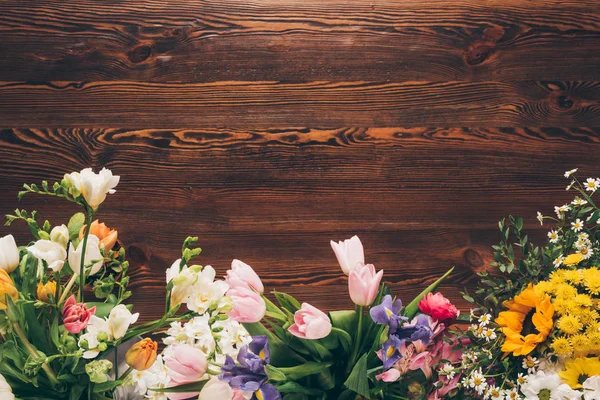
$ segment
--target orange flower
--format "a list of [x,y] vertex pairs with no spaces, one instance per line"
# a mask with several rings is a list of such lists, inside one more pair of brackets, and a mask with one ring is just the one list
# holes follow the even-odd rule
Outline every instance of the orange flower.
[[[104,223],[100,223],[96,219],[91,225],[90,230],[90,234],[97,236],[100,241],[100,247],[104,246],[105,251],[111,250],[114,246],[117,240],[118,236],[118,231],[109,229]],[[87,225],[83,225],[79,233],[79,239],[82,240],[85,233]]]
[[[501,349],[503,352],[510,353],[512,352],[514,356],[519,356],[526,355],[535,349],[537,345],[543,342],[549,334],[553,326],[554,307],[549,296],[545,295],[541,296],[536,295],[532,284],[530,283],[528,287],[512,299],[502,304],[510,310],[500,312],[495,321],[501,327],[506,339]],[[525,330],[531,330],[526,333]],[[530,324],[531,328],[527,328]]]
[[0,268],[0,310],[7,310],[6,300],[6,296],[10,296],[14,302],[18,299],[18,292],[12,280],[6,271]]
[[135,370],[142,371],[149,369],[153,365],[156,360],[158,347],[157,343],[148,338],[145,338],[134,345],[126,352],[126,363]]
[[56,294],[56,289],[57,285],[55,281],[49,281],[45,284],[39,281],[36,292],[38,300],[45,302],[49,302],[49,295],[55,296]]

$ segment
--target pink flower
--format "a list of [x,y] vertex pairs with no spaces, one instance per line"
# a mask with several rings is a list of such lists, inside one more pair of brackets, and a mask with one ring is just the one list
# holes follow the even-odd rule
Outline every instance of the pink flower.
[[458,317],[460,312],[451,302],[440,293],[439,292],[434,294],[429,293],[419,302],[418,307],[422,312],[431,316],[436,320],[441,321],[452,321]]
[[79,333],[86,328],[91,316],[95,314],[96,310],[95,306],[89,309],[87,307],[84,303],[76,303],[74,295],[71,295],[64,304],[63,309],[63,319],[64,325],[68,332],[75,334]]
[[[168,386],[177,386],[182,384],[195,382],[200,380],[206,372],[208,367],[208,363],[206,357],[202,351],[192,346],[185,344],[174,345],[170,355],[165,358],[165,365],[171,380]],[[168,399],[175,400],[186,399],[199,394],[199,392],[191,393],[168,393]]]
[[377,381],[378,380],[382,380],[385,382],[393,382],[397,381],[400,377],[400,372],[397,368],[392,368],[387,371],[383,373],[376,376]]
[[351,271],[365,263],[364,250],[361,241],[357,236],[353,236],[352,238],[338,242],[330,241],[331,246],[342,269],[345,275],[349,275]]
[[372,304],[376,297],[383,274],[383,270],[381,270],[377,273],[375,273],[375,267],[371,264],[366,265],[362,264],[359,267],[351,271],[349,277],[349,291],[352,301],[359,306],[368,306]]
[[232,262],[231,269],[227,271],[227,275],[225,279],[231,288],[246,288],[251,287],[258,292],[262,294],[264,291],[264,287],[259,277],[251,266],[239,260],[235,259]]
[[320,310],[307,303],[303,303],[300,310],[296,311],[294,315],[294,324],[289,327],[288,330],[291,334],[300,338],[313,340],[323,338],[329,335],[332,329],[331,323],[327,315]]
[[260,321],[266,313],[266,305],[264,299],[256,292],[248,288],[232,288],[227,292],[227,296],[231,298],[233,306],[233,310],[227,315],[234,320],[243,323],[252,323]]

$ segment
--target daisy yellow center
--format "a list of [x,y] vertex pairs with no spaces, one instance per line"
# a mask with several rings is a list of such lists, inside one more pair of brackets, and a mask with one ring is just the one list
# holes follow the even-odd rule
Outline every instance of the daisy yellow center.
[[526,364],[528,368],[531,368],[535,367],[535,361],[530,359],[526,361]]
[[551,391],[548,389],[542,389],[538,394],[538,399],[541,400],[550,400],[551,396]]
[[475,386],[478,386],[482,384],[482,380],[480,378],[476,377],[477,378],[474,378],[473,382]]

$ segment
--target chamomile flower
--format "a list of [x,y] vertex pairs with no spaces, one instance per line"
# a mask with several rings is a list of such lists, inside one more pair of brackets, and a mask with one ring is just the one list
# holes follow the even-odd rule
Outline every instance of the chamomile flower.
[[571,203],[571,204],[576,206],[580,206],[584,205],[588,203],[586,200],[580,199],[582,198],[576,197]]
[[488,387],[485,392],[484,399],[489,400],[496,400],[503,399],[504,395],[502,391],[499,387],[495,386],[488,386]]
[[505,389],[504,392],[505,399],[510,400],[516,400],[521,398],[516,388],[513,388],[509,390]]
[[540,225],[543,225],[544,216],[538,211],[537,213],[537,217],[536,217],[537,219],[540,223]]
[[490,314],[484,314],[480,316],[478,320],[480,325],[483,326],[487,326],[491,320],[492,318]]
[[563,263],[565,259],[565,257],[563,256],[558,256],[553,262],[554,268],[556,268],[560,267]]
[[591,247],[582,247],[578,249],[578,253],[582,255],[584,259],[589,259],[593,255],[594,251]]
[[570,210],[570,208],[568,205],[564,205],[559,207],[557,206],[555,206],[554,210],[557,215],[558,218],[560,219],[564,219],[564,213]]
[[593,192],[595,192],[600,186],[600,181],[599,179],[589,178],[583,184],[584,188],[585,186],[586,191]]
[[558,243],[559,239],[558,231],[552,230],[547,234],[549,239],[550,243]]
[[583,220],[582,222],[579,218],[575,220],[577,221],[571,223],[572,227],[572,229],[574,232],[578,232],[582,230],[584,225]]
[[579,238],[575,243],[575,247],[578,249],[580,249],[584,247],[588,247],[591,243],[587,239],[583,239]]
[[565,178],[568,178],[576,172],[577,172],[578,169],[576,168],[574,169],[572,169],[565,172],[564,175]]
[[519,386],[520,386],[526,383],[527,381],[527,377],[529,376],[524,376],[523,373],[519,373],[516,381]]
[[455,369],[452,365],[448,363],[445,363],[440,367],[439,372],[441,375],[445,375],[449,380],[453,379],[456,373]]
[[485,338],[486,342],[488,342],[497,338],[497,336],[495,330],[490,328],[486,328],[483,333],[483,337]]
[[523,360],[522,365],[522,367],[527,370],[528,374],[532,374],[535,373],[537,368],[539,364],[539,360],[536,357],[528,356]]
[[578,239],[585,240],[589,239],[589,234],[585,233],[587,232],[582,232],[577,235]]
[[486,380],[481,371],[481,369],[475,371],[474,370],[468,380],[468,385],[469,387],[474,389],[479,395],[482,395],[488,386]]
[[573,186],[576,182],[575,180],[572,180],[570,184],[566,187],[566,190],[569,191]]

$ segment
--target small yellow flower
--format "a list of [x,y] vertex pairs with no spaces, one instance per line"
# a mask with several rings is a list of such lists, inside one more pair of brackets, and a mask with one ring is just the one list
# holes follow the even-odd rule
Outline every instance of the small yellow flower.
[[584,284],[590,293],[596,295],[600,293],[600,271],[596,267],[593,267],[583,270]]
[[569,299],[573,299],[578,293],[576,288],[566,283],[561,283],[556,286],[554,292],[557,298]]
[[577,334],[583,327],[581,323],[578,318],[572,315],[567,314],[563,316],[559,319],[557,323],[557,327],[563,332],[569,335]]
[[565,266],[574,266],[578,264],[582,261],[584,260],[584,258],[581,254],[577,253],[570,255],[566,257],[563,263]]
[[43,302],[49,302],[49,295],[56,296],[56,291],[57,285],[55,281],[49,281],[45,284],[39,281],[36,292],[38,300],[42,301]]
[[577,358],[573,360],[566,361],[565,366],[565,371],[559,372],[559,376],[573,389],[578,389],[582,388],[582,383],[589,377],[596,375],[600,375],[600,361],[596,358]]
[[589,340],[587,336],[583,334],[575,334],[569,338],[575,354],[575,356],[585,356],[591,351],[590,344]]
[[564,277],[565,279],[573,284],[578,284],[582,282],[583,280],[583,274],[582,270],[564,270]]
[[574,300],[576,304],[582,307],[592,307],[593,303],[592,299],[589,295],[583,294],[578,294],[574,297],[573,301]]
[[14,283],[9,275],[4,269],[0,269],[0,310],[7,310],[6,300],[6,296],[9,296],[15,302],[18,298],[18,292],[14,284]]
[[564,337],[558,337],[552,342],[551,346],[554,351],[557,355],[564,356],[572,354],[572,347],[569,341],[569,340]]

